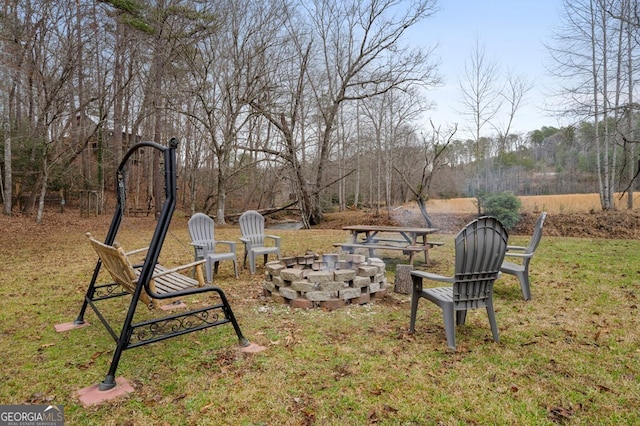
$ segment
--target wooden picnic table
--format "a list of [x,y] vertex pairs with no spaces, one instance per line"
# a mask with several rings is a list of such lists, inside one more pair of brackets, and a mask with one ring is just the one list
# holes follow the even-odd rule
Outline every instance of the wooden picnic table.
[[351,241],[347,243],[335,243],[333,245],[351,253],[356,249],[368,249],[372,258],[376,249],[387,250],[399,250],[409,255],[409,264],[413,265],[415,254],[420,252],[424,252],[426,264],[428,260],[428,250],[434,246],[439,246],[443,244],[442,242],[429,242],[426,235],[437,232],[438,228],[406,227],[365,225],[352,225],[341,228],[351,233]]

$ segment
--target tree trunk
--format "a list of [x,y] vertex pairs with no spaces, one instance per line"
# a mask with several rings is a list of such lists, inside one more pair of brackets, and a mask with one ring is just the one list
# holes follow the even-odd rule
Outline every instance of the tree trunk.
[[42,170],[40,178],[40,192],[38,200],[38,205],[36,217],[36,223],[41,223],[43,217],[43,213],[45,205],[45,199],[47,190],[48,182],[48,170],[49,166],[48,161],[48,150],[46,146],[43,153]]
[[[631,106],[633,105],[634,80],[633,73],[633,40],[632,25],[628,20],[625,25],[626,30],[627,54],[628,94],[626,117],[626,130],[627,138],[631,141],[633,132],[633,114]],[[628,170],[629,182],[627,194],[627,209],[633,209],[634,182],[636,174],[635,147],[635,143],[627,143],[628,153],[627,158],[629,162]],[[627,16],[631,15],[630,1],[625,2],[625,11]]]
[[124,93],[123,81],[124,77],[124,33],[124,26],[118,19],[116,23],[115,35],[116,41],[114,55],[114,80],[113,117],[113,138],[111,139],[114,162],[114,166],[118,168],[123,156],[123,131],[124,127],[123,123]]
[[397,264],[396,267],[396,272],[394,282],[394,292],[401,294],[411,294],[413,286],[412,281],[411,273],[414,269],[413,265],[403,264]]
[[4,171],[3,194],[2,192],[3,200],[4,214],[10,216],[12,215],[12,188],[13,184],[12,179],[12,154],[11,137],[9,123],[5,121],[4,126],[4,162],[5,166]]
[[416,200],[421,214],[427,225],[427,227],[433,227],[433,223],[430,218],[428,214],[424,198],[422,196],[418,196]]
[[228,151],[224,151],[218,158],[217,183],[217,200],[216,205],[217,209],[216,216],[216,224],[221,225],[225,225],[225,216],[227,192],[227,178],[228,172],[227,172],[229,160],[228,159]]
[[[4,84],[7,84],[4,94],[4,103],[2,119],[3,123],[4,149],[4,181],[2,182],[3,212],[7,216],[12,216],[13,200],[12,141],[12,129],[13,125],[12,114],[15,114],[15,97],[17,82],[16,72],[9,69],[2,76]],[[9,45],[9,42],[2,42],[2,49],[4,56],[14,62],[17,56],[13,45]],[[17,23],[17,8],[14,6],[10,12],[9,7],[9,2],[5,2],[3,6],[3,15],[8,18]]]

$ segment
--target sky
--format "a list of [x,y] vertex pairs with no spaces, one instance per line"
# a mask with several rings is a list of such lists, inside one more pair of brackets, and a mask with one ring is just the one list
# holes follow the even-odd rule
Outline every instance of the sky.
[[[545,101],[556,82],[548,74],[549,56],[543,43],[550,44],[552,32],[560,23],[561,0],[439,0],[439,11],[412,29],[409,35],[415,44],[431,47],[437,44],[435,54],[439,62],[439,71],[444,83],[441,87],[428,92],[427,96],[436,104],[436,108],[427,114],[434,124],[443,128],[458,122],[458,136],[470,136],[468,119],[457,112],[463,109],[460,82],[464,75],[465,63],[469,61],[477,39],[485,48],[485,59],[494,61],[504,73],[509,70],[526,78],[534,86],[528,93],[525,105],[520,108],[513,123],[512,132],[526,133],[544,126],[563,126],[562,122],[545,110]],[[495,134],[488,127],[483,133]],[[506,118],[499,122],[506,123]]]

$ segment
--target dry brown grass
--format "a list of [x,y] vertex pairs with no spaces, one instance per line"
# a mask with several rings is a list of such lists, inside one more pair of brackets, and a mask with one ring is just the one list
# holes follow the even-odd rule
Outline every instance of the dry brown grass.
[[[0,219],[0,298],[6,302],[0,311],[3,385],[0,389],[0,404],[63,404],[68,424],[274,425],[521,424],[640,424],[640,359],[638,353],[638,281],[640,241],[544,236],[532,265],[532,301],[524,302],[514,277],[502,277],[496,285],[496,311],[502,343],[493,343],[485,312],[479,309],[469,314],[466,326],[457,329],[458,351],[447,351],[440,309],[431,303],[420,303],[416,333],[408,335],[409,297],[389,290],[386,296],[370,304],[333,311],[288,309],[265,298],[261,290],[262,268],[252,277],[245,269],[236,281],[229,265],[222,265],[216,283],[225,289],[245,335],[268,350],[250,356],[236,351],[234,333],[228,328],[217,328],[126,351],[117,374],[132,380],[136,392],[106,405],[84,408],[73,394],[76,390],[104,379],[114,344],[91,311],[86,315],[92,326],[65,334],[54,333],[53,324],[75,319],[96,258],[83,235],[87,230],[102,238],[108,226],[108,217],[78,220],[78,213],[56,218],[46,215],[44,225],[34,225],[30,218]],[[284,255],[298,254],[310,249],[323,254],[334,250],[331,244],[346,237],[340,229],[272,231],[282,237]],[[191,260],[185,217],[174,219],[161,258],[169,266]],[[154,221],[138,217],[123,224],[120,240],[127,249],[142,246],[154,228]],[[446,245],[432,252],[429,271],[449,275],[452,270],[452,234],[437,235]],[[106,308],[110,318],[123,318],[127,302],[115,300]],[[220,239],[236,240],[240,229],[232,225],[215,231]],[[394,265],[404,259],[386,258],[389,283],[394,281]],[[513,244],[524,244],[529,237],[513,237]]]
[[[537,213],[542,211],[546,211],[550,214],[567,213],[586,213],[601,210],[600,203],[599,194],[595,193],[589,194],[574,194],[552,195],[526,196],[519,196],[523,207],[521,211],[531,213]],[[477,212],[477,205],[474,198],[452,198],[450,199],[435,199],[427,201],[428,210],[434,213],[473,213]],[[620,200],[620,194],[617,194],[615,200],[616,209],[625,210],[627,201],[626,196]],[[640,201],[640,194],[634,194],[634,205],[639,205]]]

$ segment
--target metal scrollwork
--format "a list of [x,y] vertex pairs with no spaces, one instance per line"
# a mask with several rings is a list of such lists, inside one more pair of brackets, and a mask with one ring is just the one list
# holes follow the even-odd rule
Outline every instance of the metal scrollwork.
[[198,312],[190,312],[182,316],[166,318],[147,324],[135,326],[134,331],[131,337],[131,342],[143,342],[175,335],[185,331],[204,326],[213,326],[221,320],[221,312],[217,309],[211,309]]
[[94,296],[96,298],[105,298],[116,295],[120,295],[126,293],[126,292],[119,284],[115,283],[110,283],[112,284],[108,284],[100,286],[96,286]]

